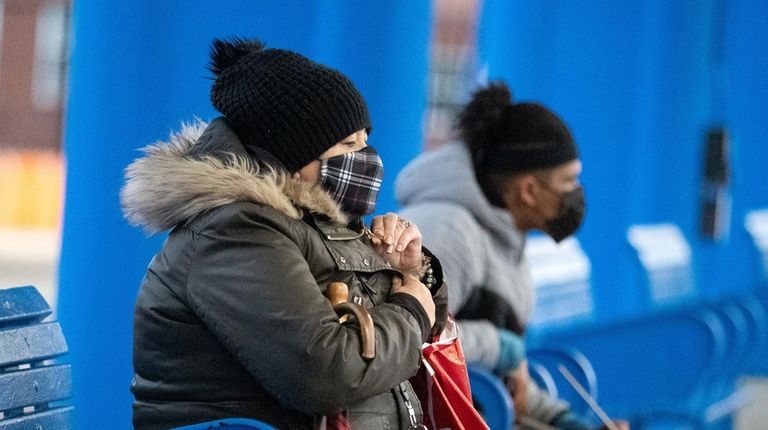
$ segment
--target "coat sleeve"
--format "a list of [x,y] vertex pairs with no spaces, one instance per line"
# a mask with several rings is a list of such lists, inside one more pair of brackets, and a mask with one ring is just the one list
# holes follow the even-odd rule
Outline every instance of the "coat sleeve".
[[[447,290],[449,312],[455,315],[463,307],[477,285],[481,282],[485,250],[476,243],[476,238],[486,235],[466,211],[458,210],[455,205],[434,203],[430,205],[417,205],[405,208],[399,213],[404,217],[416,223],[422,233],[425,246],[439,258]],[[491,322],[483,320],[458,320],[462,345],[468,363],[479,364],[491,369],[495,366],[499,355],[499,339],[496,329]]]
[[370,309],[376,329],[376,358],[366,362],[360,355],[360,331],[352,325],[341,325],[328,301],[321,293],[303,253],[284,224],[241,213],[203,230],[199,235],[188,283],[187,301],[203,322],[249,372],[257,382],[285,406],[310,414],[333,412],[390,389],[414,374],[419,364],[422,335],[418,321],[405,309],[395,304],[385,303]]
[[442,266],[440,261],[428,248],[422,248],[422,252],[430,259],[433,272],[437,282],[431,291],[433,303],[435,304],[435,322],[430,333],[431,336],[438,336],[443,330],[447,323],[449,310],[448,309],[448,288],[445,283]]

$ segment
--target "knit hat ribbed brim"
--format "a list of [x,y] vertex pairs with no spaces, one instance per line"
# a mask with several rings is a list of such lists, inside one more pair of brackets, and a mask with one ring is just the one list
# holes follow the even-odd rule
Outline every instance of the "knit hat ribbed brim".
[[469,148],[477,168],[487,172],[516,173],[551,168],[578,158],[578,151],[571,133],[564,121],[550,109],[538,103],[513,103],[509,89],[504,83],[492,83],[487,87],[477,91],[460,115],[459,125],[462,136]]
[[499,175],[511,175],[556,167],[579,157],[577,148],[569,128],[561,118],[548,108],[538,103],[514,103],[509,88],[502,82],[497,82],[477,91],[458,117],[461,135],[471,154],[477,180],[486,198],[495,206],[504,207],[495,179]]
[[291,172],[297,171],[344,138],[362,129],[371,129],[367,106],[362,96],[352,82],[340,72],[312,61],[296,52],[278,49],[265,49],[261,41],[234,39],[229,41],[214,40],[211,51],[211,69],[216,76],[211,92],[212,105],[225,116],[246,148],[250,153],[254,146],[268,151]]

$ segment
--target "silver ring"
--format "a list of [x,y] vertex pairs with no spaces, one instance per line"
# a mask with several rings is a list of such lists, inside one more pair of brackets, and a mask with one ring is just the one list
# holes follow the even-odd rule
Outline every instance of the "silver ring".
[[411,222],[403,218],[399,217],[398,218],[398,223],[402,224],[402,225],[406,228],[410,227],[412,224]]

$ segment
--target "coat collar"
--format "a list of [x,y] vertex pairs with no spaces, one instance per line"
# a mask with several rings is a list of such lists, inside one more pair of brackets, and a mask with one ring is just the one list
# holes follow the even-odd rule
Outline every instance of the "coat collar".
[[206,210],[237,201],[251,201],[271,207],[292,218],[299,219],[307,212],[323,215],[335,222],[345,224],[349,221],[337,202],[322,187],[294,178],[285,170],[272,164],[256,161],[247,153],[235,134],[222,117],[207,124],[199,120],[192,124],[183,124],[180,131],[172,134],[167,142],[157,142],[142,149],[145,155],[137,159],[126,168],[125,174],[126,180],[120,196],[124,215],[132,225],[141,225],[150,233],[159,233]]

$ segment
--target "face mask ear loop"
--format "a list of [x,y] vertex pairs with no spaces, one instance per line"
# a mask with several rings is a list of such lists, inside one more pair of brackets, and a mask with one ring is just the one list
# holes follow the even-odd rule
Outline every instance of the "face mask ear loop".
[[558,192],[558,191],[553,188],[545,181],[541,179],[534,174],[533,176],[538,183],[542,186],[542,188],[553,194],[559,198],[562,198],[563,193]]

